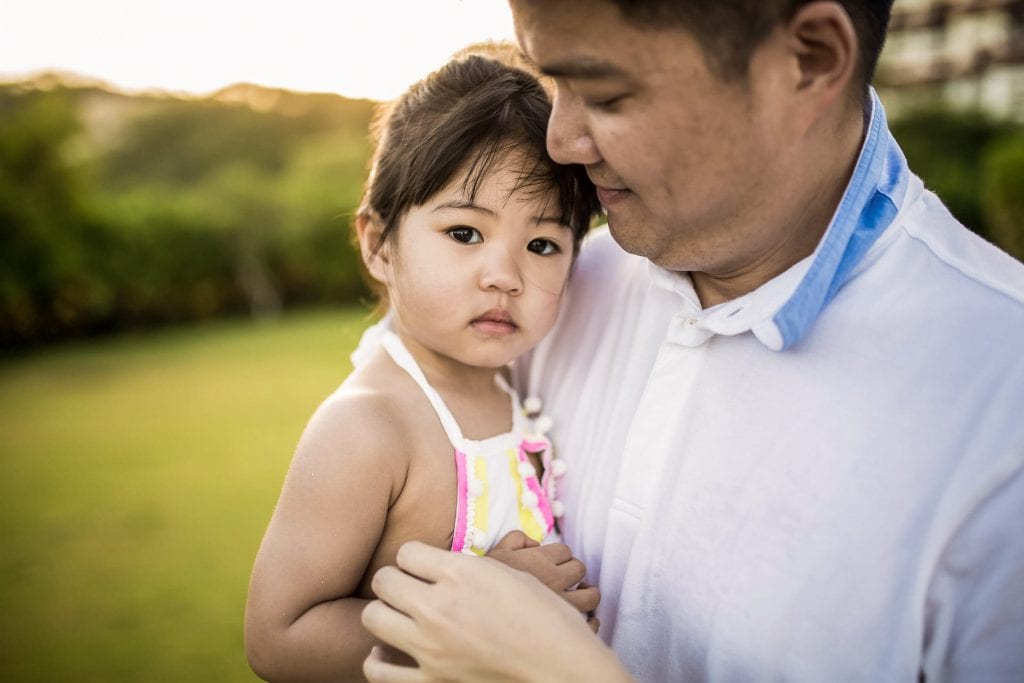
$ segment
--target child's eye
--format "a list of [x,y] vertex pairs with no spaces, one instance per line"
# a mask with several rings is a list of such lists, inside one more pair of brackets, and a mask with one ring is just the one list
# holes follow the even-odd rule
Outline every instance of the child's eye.
[[529,242],[527,246],[528,251],[541,255],[549,255],[559,253],[560,249],[558,245],[550,240],[538,238]]
[[465,244],[474,244],[482,242],[482,237],[477,229],[463,226],[449,228],[446,232],[451,238],[458,242]]

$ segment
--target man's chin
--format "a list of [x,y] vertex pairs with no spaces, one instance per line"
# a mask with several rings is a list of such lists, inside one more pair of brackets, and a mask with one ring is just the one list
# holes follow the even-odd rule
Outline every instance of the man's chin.
[[607,222],[610,234],[616,243],[624,250],[633,254],[650,258],[652,246],[649,242],[649,236],[643,233],[643,221],[639,221],[635,217],[624,215],[625,212],[617,211],[610,211],[607,215]]

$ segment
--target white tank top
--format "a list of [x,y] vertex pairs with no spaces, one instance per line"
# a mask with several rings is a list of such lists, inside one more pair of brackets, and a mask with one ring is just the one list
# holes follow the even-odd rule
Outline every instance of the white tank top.
[[[516,393],[498,372],[494,375],[496,384],[509,395],[512,418],[512,430],[480,441],[466,438],[441,396],[429,383],[416,361],[397,335],[391,329],[387,317],[366,331],[351,359],[356,367],[364,363],[374,348],[382,345],[395,363],[409,374],[421,389],[433,408],[453,448],[457,479],[457,505],[452,548],[454,552],[483,555],[510,531],[520,530],[536,541],[544,543],[558,540],[555,519],[563,509],[556,496],[556,479],[564,473],[564,463],[554,458],[550,442],[545,434],[550,428],[550,420],[544,416],[535,416],[540,404],[534,399],[528,400],[532,418],[522,407]],[[528,457],[528,453],[539,453],[544,469],[543,475],[539,475]]]

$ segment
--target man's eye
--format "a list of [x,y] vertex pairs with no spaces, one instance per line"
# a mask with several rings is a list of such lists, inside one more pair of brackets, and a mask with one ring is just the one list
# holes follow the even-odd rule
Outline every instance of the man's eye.
[[586,106],[593,109],[608,111],[613,110],[618,106],[625,97],[625,95],[621,95],[607,98],[590,100],[586,102]]
[[477,229],[469,227],[460,226],[448,229],[446,232],[453,240],[465,244],[475,244],[483,241],[482,237]]
[[541,255],[552,255],[560,252],[559,246],[550,240],[537,238],[529,242],[527,246],[528,251]]

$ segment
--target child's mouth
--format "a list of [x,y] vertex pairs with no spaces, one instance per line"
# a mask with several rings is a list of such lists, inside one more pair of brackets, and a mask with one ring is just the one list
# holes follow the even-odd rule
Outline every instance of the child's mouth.
[[471,321],[471,326],[475,329],[486,334],[499,335],[505,335],[513,333],[517,330],[517,326],[508,312],[500,309],[492,309]]

